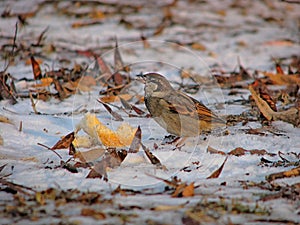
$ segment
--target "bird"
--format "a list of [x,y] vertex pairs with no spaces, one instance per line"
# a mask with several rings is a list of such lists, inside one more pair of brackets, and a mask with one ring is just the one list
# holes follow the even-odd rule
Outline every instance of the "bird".
[[213,129],[224,126],[226,124],[224,120],[220,118],[203,104],[199,101],[181,91],[174,89],[169,82],[162,74],[154,73],[141,74],[137,76],[143,79],[145,84],[144,89],[144,99],[146,107],[154,120],[170,134],[180,137],[193,137],[209,132]]

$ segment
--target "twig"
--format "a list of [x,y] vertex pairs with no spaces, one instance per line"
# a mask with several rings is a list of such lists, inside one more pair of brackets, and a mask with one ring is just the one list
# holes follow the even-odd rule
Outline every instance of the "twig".
[[49,150],[54,152],[61,160],[62,158],[56,151],[45,145],[40,143],[37,143],[37,145],[41,146]]
[[22,121],[20,121],[19,128],[19,132],[22,132],[23,124],[22,126]]
[[14,52],[15,47],[16,43],[17,34],[18,30],[18,22],[16,22],[15,29],[15,31],[13,41],[12,49],[10,54],[8,63],[5,69],[4,68],[4,72],[7,70],[11,63]]
[[35,114],[40,114],[36,109],[36,103],[34,103],[34,100],[31,92],[29,92],[29,96],[31,101],[31,105],[33,109]]
[[30,190],[28,191],[36,192],[36,191],[32,189],[32,188],[17,184],[7,181],[1,178],[0,177],[0,182],[1,184],[6,186],[10,188],[11,188],[11,189],[24,194],[29,196],[32,195],[28,192],[22,189]]

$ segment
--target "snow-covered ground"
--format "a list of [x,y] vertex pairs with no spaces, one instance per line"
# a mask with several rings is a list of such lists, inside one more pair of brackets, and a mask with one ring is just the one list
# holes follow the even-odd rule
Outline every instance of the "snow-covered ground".
[[[263,200],[263,196],[272,194],[271,185],[264,179],[269,174],[286,170],[294,167],[270,167],[260,165],[262,155],[229,156],[218,179],[205,179],[225,161],[225,155],[207,153],[208,146],[226,153],[238,147],[246,149],[263,149],[277,156],[262,156],[271,161],[281,160],[278,153],[300,153],[300,129],[281,121],[272,122],[272,129],[276,134],[267,131],[265,136],[244,133],[247,128],[261,128],[260,122],[250,122],[229,127],[227,136],[222,132],[187,139],[180,150],[173,144],[163,144],[164,136],[169,135],[150,118],[130,117],[123,112],[112,108],[121,114],[125,121],[133,127],[141,126],[143,142],[168,170],[163,170],[151,164],[141,149],[139,153],[129,153],[120,166],[107,171],[109,182],[98,179],[86,179],[89,169],[80,168],[76,174],[60,167],[60,159],[52,152],[36,144],[41,143],[51,147],[63,136],[73,131],[86,111],[97,111],[97,118],[114,131],[122,123],[114,120],[101,104],[97,102],[101,87],[95,86],[92,91],[77,93],[62,101],[55,99],[37,102],[36,108],[41,114],[34,114],[29,98],[18,98],[16,105],[11,105],[8,100],[1,100],[0,116],[8,117],[12,123],[0,123],[0,135],[4,141],[0,148],[0,166],[7,164],[0,174],[0,178],[9,174],[6,180],[40,191],[53,188],[65,191],[77,189],[82,192],[98,192],[104,203],[84,205],[74,202],[59,206],[50,203],[38,208],[47,212],[34,221],[30,216],[19,213],[14,217],[7,206],[16,204],[11,194],[0,190],[1,224],[48,224],[52,223],[73,224],[190,224],[194,217],[193,224],[261,224],[293,222],[300,223],[300,201],[286,197]],[[300,4],[289,4],[282,1],[228,1],[192,2],[178,1],[175,6],[164,7],[170,3],[157,1],[123,2],[118,6],[111,2],[103,4],[60,2],[54,4],[41,1],[1,1],[0,12],[14,14],[31,12],[37,9],[37,13],[26,19],[27,25],[18,27],[17,43],[28,47],[37,40],[42,31],[49,27],[45,34],[44,48],[34,48],[36,58],[42,58],[41,68],[44,72],[64,66],[71,68],[76,63],[93,66],[93,59],[79,54],[79,50],[93,50],[113,65],[113,47],[117,38],[124,63],[131,68],[130,74],[133,80],[138,73],[152,71],[159,72],[167,77],[176,88],[181,81],[180,72],[182,68],[213,81],[211,69],[234,71],[239,62],[252,73],[256,70],[274,71],[274,58],[282,58],[286,64],[292,55],[299,55],[300,50],[299,39]],[[250,110],[250,105],[239,104],[239,100],[248,99],[250,92],[245,89],[237,89],[240,94],[228,95],[230,90],[200,82],[200,91],[192,96],[200,100],[220,116],[237,115]],[[33,77],[31,65],[25,62],[30,58],[29,51],[25,50],[7,70],[16,80],[16,89],[21,91],[27,88],[28,82],[18,80]],[[195,182],[195,196],[186,198],[173,198],[163,182],[150,175],[166,179],[176,176],[185,183]],[[0,45],[12,44],[17,16],[0,18]],[[94,20],[86,11],[105,14],[98,24],[74,28],[75,23]],[[90,216],[82,216],[82,207],[90,207],[105,214],[105,219],[98,220]],[[169,24],[157,35],[153,35],[169,7],[173,23]],[[299,177],[274,180],[273,186],[286,187],[300,182]],[[133,81],[130,90],[143,95],[143,84]],[[127,190],[127,196],[111,193],[119,186]],[[68,150],[57,150],[65,162],[69,159]],[[150,48],[144,48],[140,35],[147,37]],[[1,71],[8,64],[2,57],[0,63]],[[139,103],[138,107],[146,111],[145,105]],[[201,51],[194,43],[204,45]],[[238,205],[245,208],[233,210]],[[76,17],[74,13],[86,15]],[[49,50],[52,44],[56,50]],[[22,131],[18,130],[22,121]],[[295,157],[290,160],[300,161]]]

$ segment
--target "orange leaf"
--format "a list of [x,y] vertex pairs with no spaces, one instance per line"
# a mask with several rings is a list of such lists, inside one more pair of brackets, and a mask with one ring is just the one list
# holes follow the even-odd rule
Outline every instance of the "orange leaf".
[[75,137],[74,134],[74,132],[72,132],[70,133],[57,142],[51,149],[52,150],[60,149],[64,149],[69,148],[69,147],[72,143]]
[[30,59],[31,59],[32,68],[34,77],[35,80],[43,78],[42,77],[42,75],[39,63],[35,60],[33,56],[32,55]]
[[189,197],[194,196],[194,182],[192,182],[192,183],[186,186],[183,191],[182,194],[183,197]]
[[274,84],[283,85],[293,85],[295,84],[300,85],[300,79],[299,75],[296,74],[292,75],[276,74],[268,72],[262,72],[263,74],[271,79]]
[[133,96],[129,94],[120,94],[117,96],[113,95],[100,97],[99,99],[101,102],[108,103],[120,101],[120,98],[125,99],[123,100],[130,101],[128,100],[132,99]]

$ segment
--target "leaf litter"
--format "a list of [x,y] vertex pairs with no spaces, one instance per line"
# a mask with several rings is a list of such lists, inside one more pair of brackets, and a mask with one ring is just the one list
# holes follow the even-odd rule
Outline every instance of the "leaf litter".
[[[28,3],[29,11],[17,10],[18,3],[2,10],[3,21],[12,18],[17,18],[19,25],[12,24],[15,32],[9,33],[7,28],[0,39],[1,59],[6,65],[0,73],[1,125],[2,151],[0,157],[2,164],[0,171],[1,191],[5,198],[13,197],[7,206],[3,203],[1,216],[5,221],[18,223],[24,220],[46,222],[50,219],[74,221],[68,214],[76,207],[81,208],[77,215],[81,223],[107,221],[118,223],[172,223],[168,219],[159,216],[156,212],[167,212],[180,224],[211,224],[226,220],[232,224],[249,222],[260,223],[285,222],[297,225],[297,202],[299,194],[299,146],[297,142],[299,131],[299,55],[293,54],[299,46],[292,35],[286,40],[279,21],[288,19],[285,12],[272,13],[279,4],[285,4],[284,10],[289,12],[288,18],[293,18],[295,12],[288,3],[227,3],[223,6],[206,3],[189,5],[182,2],[160,3],[163,10],[156,10],[156,19],[152,17],[146,4],[99,2],[58,2],[55,8],[47,0],[36,3]],[[120,43],[141,40],[143,49],[153,51],[156,47],[150,38],[162,38],[192,49],[205,55],[215,79],[208,79],[174,48],[175,64],[183,69],[176,75],[162,69],[177,88],[201,98],[200,92],[205,92],[217,82],[226,97],[209,103],[228,118],[226,130],[220,134],[203,135],[200,139],[210,143],[205,146],[200,142],[190,160],[182,164],[178,163],[191,149],[189,140],[182,140],[183,145],[177,146],[178,138],[164,138],[165,133],[157,131],[143,104],[143,95],[133,76],[147,70],[159,71],[156,64],[136,70],[132,56],[142,57],[143,53],[139,48],[123,48]],[[54,36],[52,28],[48,26],[28,37],[22,27],[31,28],[46,5],[54,14],[61,13],[71,20],[68,29],[83,31],[103,26],[113,17],[119,22],[116,33],[104,34],[100,45],[94,42],[92,32],[90,41],[83,40],[84,48],[79,48],[81,39],[67,36],[50,41]],[[269,24],[282,37],[268,38],[267,30],[259,29],[256,24]],[[34,165],[23,161],[19,165],[13,155],[35,156]],[[235,71],[228,50],[238,52],[238,64]],[[60,158],[38,146],[36,142],[47,144],[56,142],[53,147],[47,148],[57,154]],[[48,118],[42,125],[48,132],[44,134],[34,121],[44,117]],[[209,8],[203,16],[193,14],[193,8]],[[75,129],[61,122],[69,122],[68,116],[75,115]],[[132,186],[115,183],[116,176],[131,182]],[[274,205],[282,205],[286,208],[294,208],[294,212],[287,210],[280,214]],[[244,17],[248,13],[249,17],[244,30],[235,21],[245,22]],[[108,60],[104,52],[114,48],[112,61]],[[51,204],[64,209],[64,213],[46,208]],[[71,98],[76,98],[75,104],[79,111],[70,110]],[[209,42],[214,31],[221,35],[217,41]],[[50,178],[43,182],[36,178],[38,174]],[[22,130],[10,125],[15,124],[22,120]],[[147,185],[149,179],[160,183],[155,186]],[[15,153],[16,146],[24,146],[24,151]],[[256,45],[264,46],[266,53],[257,49]],[[252,33],[263,39],[258,44]],[[66,135],[62,138],[57,137],[56,131]],[[257,6],[267,10],[255,12]],[[213,57],[219,63],[215,64],[210,63]],[[216,138],[222,138],[223,144],[219,144]],[[111,191],[110,185],[120,187]],[[171,154],[173,158],[169,159],[165,154]],[[190,11],[189,15],[182,13],[186,10]],[[95,65],[90,68],[85,62]],[[54,52],[59,58],[52,58]],[[97,103],[91,107],[90,101]],[[208,151],[198,152],[200,148]],[[16,67],[21,61],[23,66]],[[53,66],[53,60],[59,64]],[[39,147],[39,153],[34,152]]]

